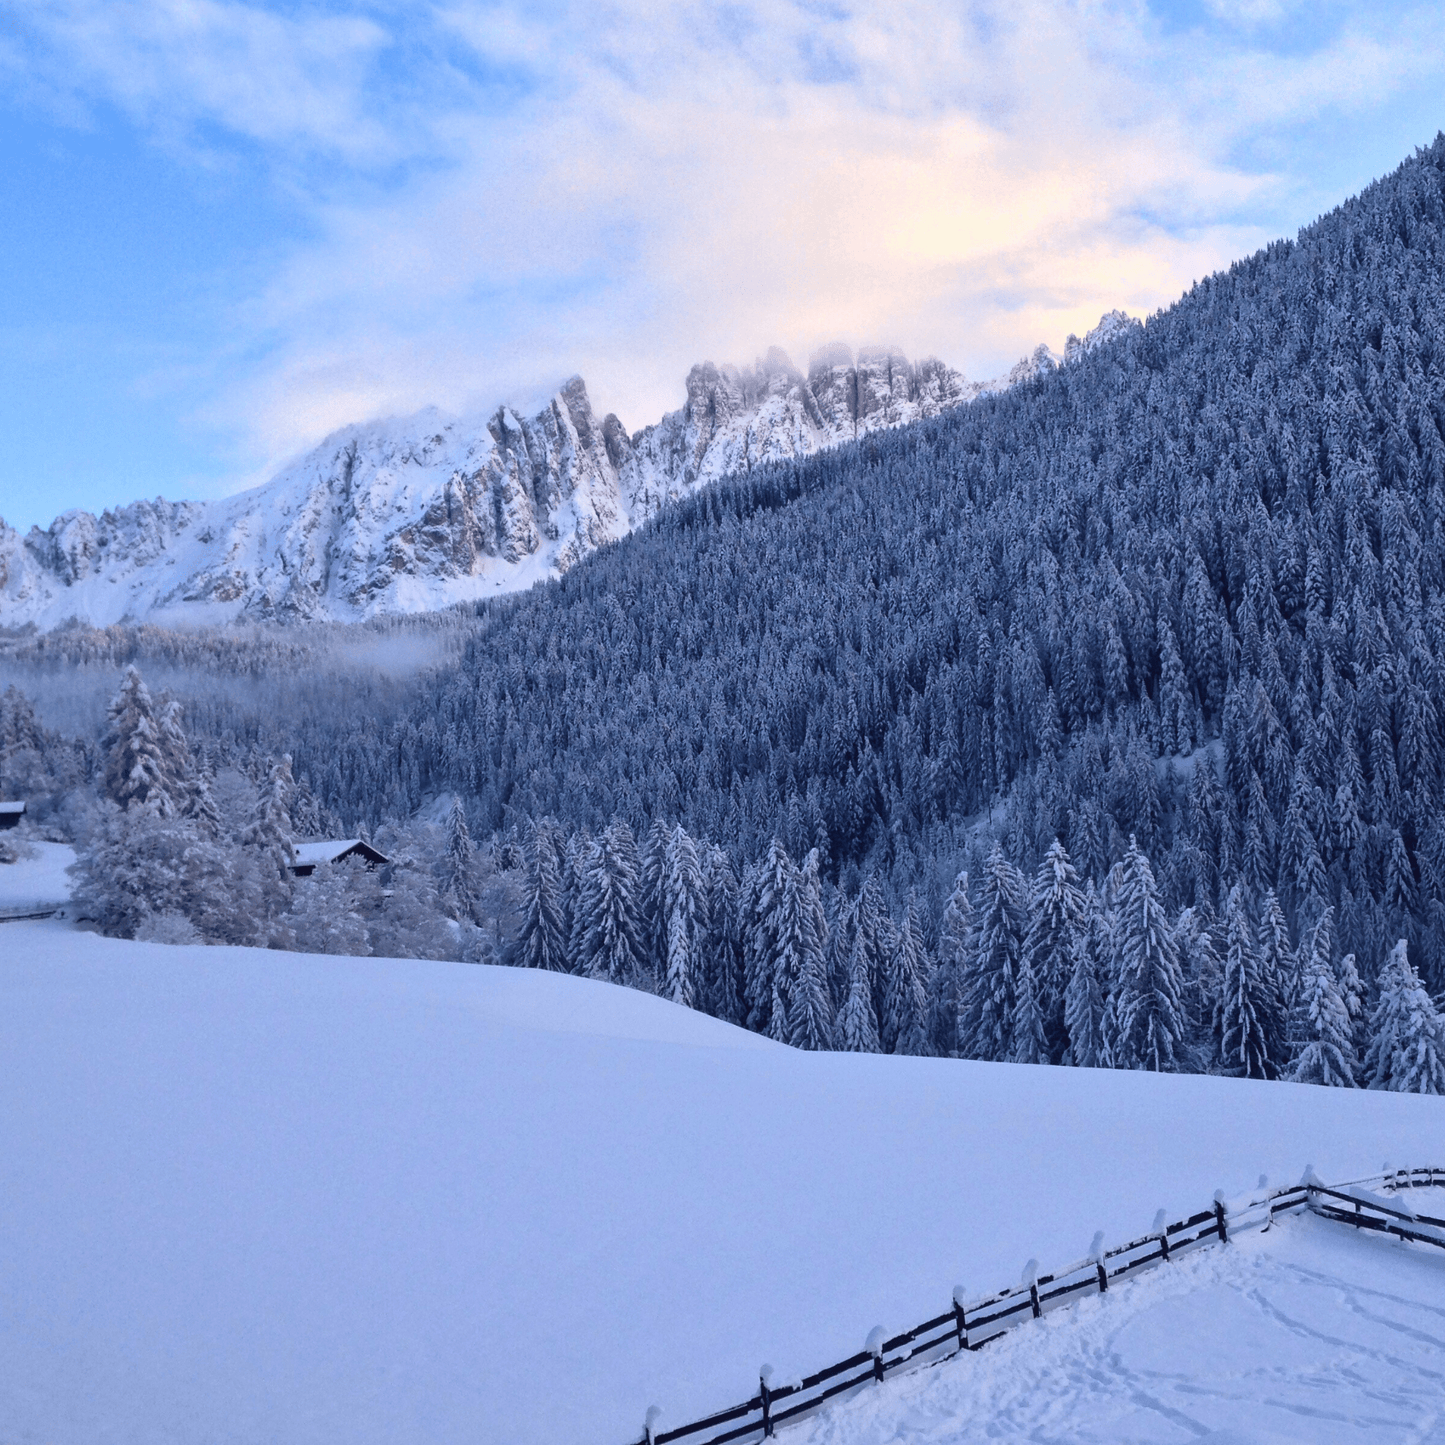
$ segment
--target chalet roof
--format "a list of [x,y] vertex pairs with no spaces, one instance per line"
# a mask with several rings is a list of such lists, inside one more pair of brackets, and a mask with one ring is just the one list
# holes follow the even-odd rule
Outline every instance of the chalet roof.
[[360,839],[311,841],[294,845],[294,867],[313,867],[334,862],[350,853],[359,853],[372,863],[384,864],[390,861],[371,845]]
[[0,815],[9,816],[21,816],[27,811],[27,803],[23,801],[0,801]]

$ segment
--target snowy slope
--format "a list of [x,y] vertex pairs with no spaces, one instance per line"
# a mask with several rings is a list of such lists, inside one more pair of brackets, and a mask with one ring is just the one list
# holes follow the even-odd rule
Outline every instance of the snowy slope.
[[1022,1261],[1077,1258],[1099,1227],[1116,1241],[1139,1234],[1162,1206],[1175,1215],[1269,1175],[1295,1179],[1308,1162],[1329,1178],[1445,1156],[1445,1112],[1439,1100],[1215,1079],[795,1052],[652,998],[581,979],[480,967],[122,943],[42,923],[0,925],[0,1417],[13,1441],[435,1442],[625,1445],[654,1401],[674,1424],[742,1397],[766,1359],[786,1375],[853,1352],[874,1323],[901,1328],[946,1305],[957,1280],[982,1290],[1015,1281]]
[[[262,487],[215,502],[140,501],[100,516],[73,510],[23,537],[0,519],[0,626],[53,626],[74,617],[98,626],[129,619],[205,624],[234,618],[355,620],[384,612],[414,612],[516,590],[565,570],[675,498],[717,477],[850,441],[877,428],[902,425],[1031,378],[1062,363],[1043,346],[994,383],[974,384],[932,358],[914,365],[894,349],[830,347],[814,358],[806,377],[776,348],[752,369],[696,365],[687,377],[685,405],[631,436],[616,416],[596,417],[582,379],[573,377],[537,414],[526,418],[505,405],[484,418],[458,419],[431,409],[410,417],[344,428]],[[1103,343],[1130,323],[1113,312],[1070,355]]]

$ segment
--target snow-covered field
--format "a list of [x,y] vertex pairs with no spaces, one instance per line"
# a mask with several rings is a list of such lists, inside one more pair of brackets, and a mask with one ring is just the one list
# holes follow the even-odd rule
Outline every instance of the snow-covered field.
[[[1174,1217],[1269,1175],[1292,1180],[1311,1162],[1326,1179],[1445,1159],[1445,1107],[1440,1100],[1211,1079],[795,1052],[647,996],[569,977],[469,966],[105,941],[57,922],[0,924],[0,1434],[9,1442],[293,1442],[625,1445],[654,1401],[666,1427],[744,1397],[764,1359],[788,1374],[852,1353],[875,1323],[901,1329],[946,1306],[955,1281],[981,1292],[1013,1282],[1030,1255],[1049,1265],[1079,1257],[1097,1228],[1117,1241],[1144,1231],[1161,1205]],[[1194,1439],[1204,1428],[1260,1428],[1245,1438],[1421,1440],[1420,1380],[1439,1395],[1442,1262],[1306,1220],[1048,1320],[977,1356],[895,1384],[805,1427],[799,1441],[904,1439],[911,1419],[926,1439]],[[1332,1411],[1353,1388],[1364,1434],[1293,1434],[1227,1402],[1286,1395],[1304,1368],[1333,1373]],[[1383,1344],[1359,1343],[1370,1319],[1400,1316],[1419,1279],[1416,1333],[1386,1322]]]
[[[68,901],[72,884],[65,870],[75,861],[74,850],[67,844],[28,841],[26,845],[35,855],[12,865],[0,865],[0,917],[56,907]],[[5,945],[0,940],[0,951]]]
[[[1445,1253],[1370,1237],[1306,1215],[1278,1219],[1268,1233],[1242,1236],[1225,1249],[1205,1249],[1006,1337],[984,1351],[863,1392],[793,1431],[790,1445],[874,1445],[881,1441],[914,1440],[940,1445],[987,1440],[1068,1442],[1072,1445],[1360,1445],[1445,1440]],[[1440,1215],[1440,1190],[1405,1195],[1412,1206]]]

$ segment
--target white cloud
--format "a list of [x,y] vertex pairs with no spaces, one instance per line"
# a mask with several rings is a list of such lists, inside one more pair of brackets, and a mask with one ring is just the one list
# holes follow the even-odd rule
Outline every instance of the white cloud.
[[[437,402],[455,409],[519,398],[576,370],[634,428],[678,402],[685,366],[700,358],[746,360],[778,340],[801,362],[814,343],[888,340],[988,375],[1042,339],[1057,345],[1116,304],[1141,313],[1171,300],[1194,279],[1284,229],[1274,210],[1300,177],[1250,172],[1231,159],[1242,140],[1324,112],[1366,108],[1442,69],[1441,21],[1424,9],[1369,28],[1356,22],[1289,56],[1164,34],[1141,2],[861,0],[853,6],[576,5],[547,11],[456,2],[439,9],[283,17],[225,0],[63,0],[45,34],[52,55],[76,57],[72,73],[156,126],[216,125],[268,146],[282,166],[298,153],[346,162],[353,185],[334,172],[310,194],[314,233],[237,312],[237,333],[266,359],[232,371],[206,411],[215,425],[244,425],[258,454],[275,460],[345,420]],[[402,183],[364,184],[358,178],[404,158],[421,162]],[[1233,19],[1265,21],[1270,5],[1246,0]]]

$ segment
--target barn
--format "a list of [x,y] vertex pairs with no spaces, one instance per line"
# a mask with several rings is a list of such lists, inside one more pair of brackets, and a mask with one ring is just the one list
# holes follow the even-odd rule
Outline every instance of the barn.
[[294,846],[294,860],[290,869],[296,877],[309,877],[319,865],[339,862],[349,858],[360,858],[371,868],[388,865],[391,860],[362,839],[328,840],[299,843]]
[[25,801],[0,801],[0,832],[17,827],[28,809]]

